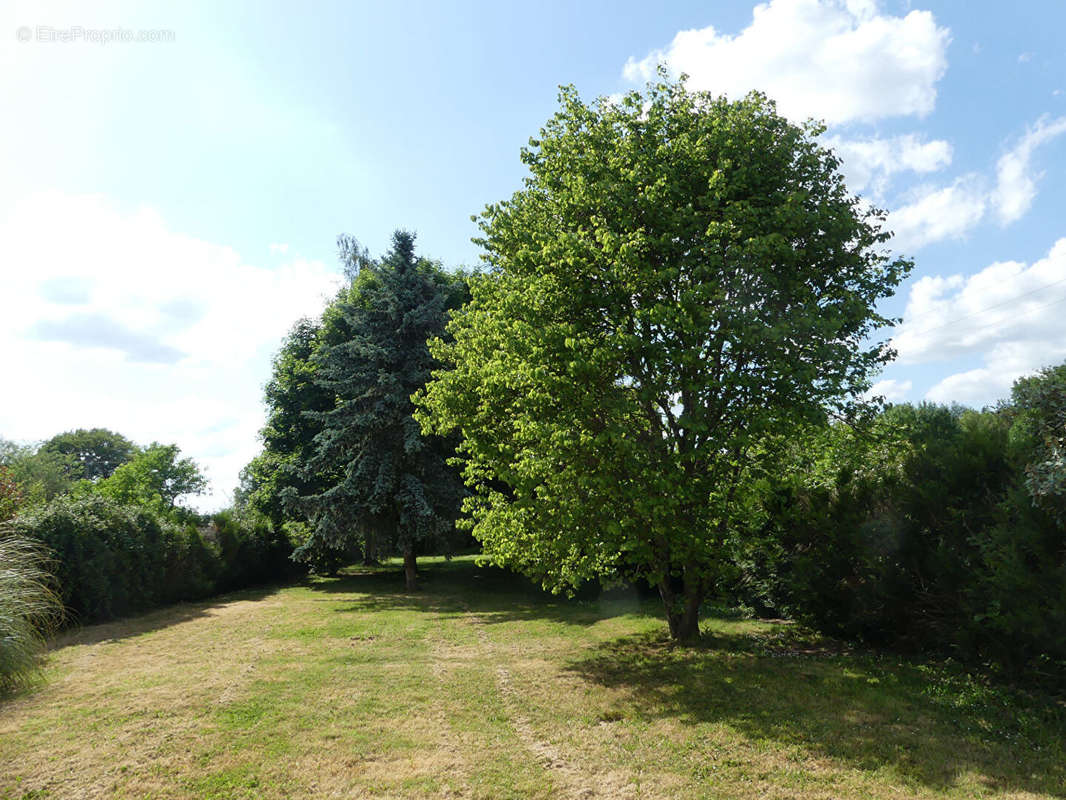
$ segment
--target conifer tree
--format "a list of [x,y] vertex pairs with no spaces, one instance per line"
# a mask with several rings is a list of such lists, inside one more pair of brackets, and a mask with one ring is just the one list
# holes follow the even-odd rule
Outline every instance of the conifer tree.
[[340,305],[349,337],[321,351],[315,380],[337,397],[334,409],[311,416],[321,421],[322,429],[315,440],[315,450],[305,468],[314,474],[334,476],[325,490],[304,498],[312,524],[311,538],[297,553],[324,548],[344,549],[356,542],[365,548],[395,549],[403,554],[407,590],[416,589],[416,553],[454,528],[464,488],[456,470],[446,464],[453,451],[450,441],[422,434],[413,416],[412,394],[423,387],[439,365],[429,353],[426,340],[443,335],[449,309],[461,303],[466,284],[426,259],[415,256],[415,235],[397,230],[390,250],[379,262],[372,261],[348,239],[342,240],[342,252],[360,252],[359,269],[347,301]]
[[278,530],[288,521],[305,521],[292,499],[324,489],[320,476],[307,474],[303,466],[314,449],[314,439],[322,426],[305,412],[325,412],[334,406],[334,395],[315,380],[317,368],[315,355],[322,345],[325,332],[323,322],[304,318],[298,321],[292,328],[274,359],[271,379],[265,386],[267,421],[260,433],[264,450],[246,466],[241,476],[239,504],[248,506],[267,517]]

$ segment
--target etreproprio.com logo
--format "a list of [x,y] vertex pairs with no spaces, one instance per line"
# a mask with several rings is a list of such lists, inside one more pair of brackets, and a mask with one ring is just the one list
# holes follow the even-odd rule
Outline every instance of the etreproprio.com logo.
[[15,38],[22,43],[88,43],[92,44],[173,42],[177,40],[174,30],[163,29],[94,28],[81,26],[59,27],[39,25],[18,27]]

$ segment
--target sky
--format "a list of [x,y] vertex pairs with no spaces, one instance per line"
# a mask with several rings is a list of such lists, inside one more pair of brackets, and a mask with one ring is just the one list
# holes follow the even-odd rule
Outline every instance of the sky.
[[1008,396],[1013,380],[1066,357],[1066,2],[1029,0],[1008,5],[983,0],[811,0],[646,2],[216,2],[15,3],[0,7],[0,340],[5,390],[0,393],[0,437],[30,443],[79,427],[109,427],[141,443],[175,443],[204,469],[212,490],[196,504],[205,511],[230,503],[240,469],[259,451],[263,388],[280,341],[299,317],[317,315],[340,283],[335,237],[348,232],[379,255],[397,227],[417,232],[420,251],[452,268],[480,262],[472,216],[521,187],[520,149],[556,110],[558,85],[573,84],[589,99],[642,87],[660,64],[689,75],[690,86],[733,97],[763,90],[788,118],[824,120],[823,143],[837,152],[850,190],[887,213],[893,251],[914,259],[914,271],[881,311],[904,320],[892,337],[899,355],[873,388],[890,401],[932,401],[981,407]]

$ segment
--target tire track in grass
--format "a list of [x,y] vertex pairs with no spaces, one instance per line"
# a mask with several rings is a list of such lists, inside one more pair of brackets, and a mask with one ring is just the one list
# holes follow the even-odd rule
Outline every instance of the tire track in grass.
[[[636,797],[636,788],[627,777],[615,772],[607,774],[591,774],[567,758],[552,744],[539,736],[529,719],[520,710],[518,701],[519,693],[514,687],[510,670],[504,664],[497,664],[495,675],[496,688],[513,729],[527,751],[545,768],[549,770],[558,784],[559,794],[553,796],[577,800],[594,800],[601,798],[628,800]],[[466,614],[466,619],[474,628],[482,651],[491,657],[499,654],[485,631],[484,619],[471,611],[465,602],[459,601]]]
[[273,631],[277,625],[277,621],[271,621],[252,638],[248,639],[241,650],[251,650],[248,662],[229,681],[215,702],[216,709],[224,710],[234,702],[236,698],[254,679],[254,674],[266,654],[267,644]]
[[[470,769],[461,747],[456,742],[456,735],[443,703],[434,703],[432,717],[438,733],[437,749],[441,753],[442,767],[450,777],[454,776],[463,787],[469,784]],[[431,651],[432,673],[440,688],[438,696],[443,698],[452,696],[449,687],[451,681],[450,674],[454,668],[449,668],[453,661],[457,661],[455,652],[450,652],[444,641],[444,620],[441,619],[440,629]],[[462,797],[465,793],[462,788],[454,792],[450,784],[446,784],[442,789],[442,797]]]

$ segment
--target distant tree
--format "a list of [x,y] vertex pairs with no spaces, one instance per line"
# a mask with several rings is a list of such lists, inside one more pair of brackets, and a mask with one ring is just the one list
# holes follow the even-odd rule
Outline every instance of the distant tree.
[[317,385],[335,397],[335,408],[308,416],[322,425],[306,470],[308,478],[328,477],[328,487],[304,498],[312,522],[310,539],[297,553],[309,554],[320,548],[344,549],[356,543],[368,549],[372,542],[399,550],[404,558],[406,587],[415,590],[417,549],[453,529],[463,489],[456,471],[446,463],[453,451],[448,441],[422,434],[412,416],[411,394],[423,387],[438,363],[428,354],[427,339],[443,334],[449,308],[461,303],[466,288],[462,279],[444,272],[437,264],[415,255],[414,234],[396,232],[391,250],[377,263],[349,238],[341,238],[342,258],[358,261],[351,292],[337,310],[344,322],[344,338],[324,348],[318,358]]
[[0,466],[10,466],[13,460],[23,454],[26,448],[16,442],[0,437]]
[[180,450],[176,444],[166,445],[153,443],[141,451],[131,460],[119,466],[109,477],[99,481],[92,488],[93,492],[125,504],[145,507],[168,516],[174,516],[180,498],[202,493],[206,486],[206,482],[195,462],[188,458],[179,458]]
[[493,561],[522,570],[552,589],[565,589],[595,576],[627,574],[643,577],[659,588],[672,637],[683,641],[698,636],[699,607],[730,569],[727,539],[750,510],[740,490],[772,460],[765,443],[801,424],[845,413],[892,353],[875,335],[888,322],[875,309],[912,267],[885,254],[884,216],[848,194],[835,155],[818,143],[819,125],[790,123],[759,93],[735,102],[686,89],[682,82],[650,86],[648,92],[586,105],[573,87],[561,90],[561,109],[521,155],[531,174],[511,199],[487,207],[479,220],[490,273],[472,284],[472,299],[448,326],[455,340],[433,342],[431,352],[448,366],[418,399],[425,431],[460,436],[475,534]]
[[80,429],[56,435],[41,446],[40,450],[44,452],[52,452],[72,457],[80,466],[80,477],[91,481],[95,481],[110,476],[118,466],[129,461],[136,452],[136,447],[130,440],[118,433],[102,428]]
[[0,522],[6,521],[14,516],[25,501],[25,497],[21,487],[15,479],[9,467],[0,466]]
[[8,440],[0,439],[0,465],[7,468],[11,477],[18,486],[25,505],[36,505],[50,500],[59,495],[70,491],[81,475],[81,465],[73,456],[32,446],[17,444]]
[[1025,470],[1025,484],[1035,504],[1057,519],[1060,525],[1066,524],[1066,364],[1042,370],[1039,374],[1017,380],[1012,389],[1012,399],[1014,410],[1018,417],[1015,427],[1015,438],[1019,443],[1027,463]]

